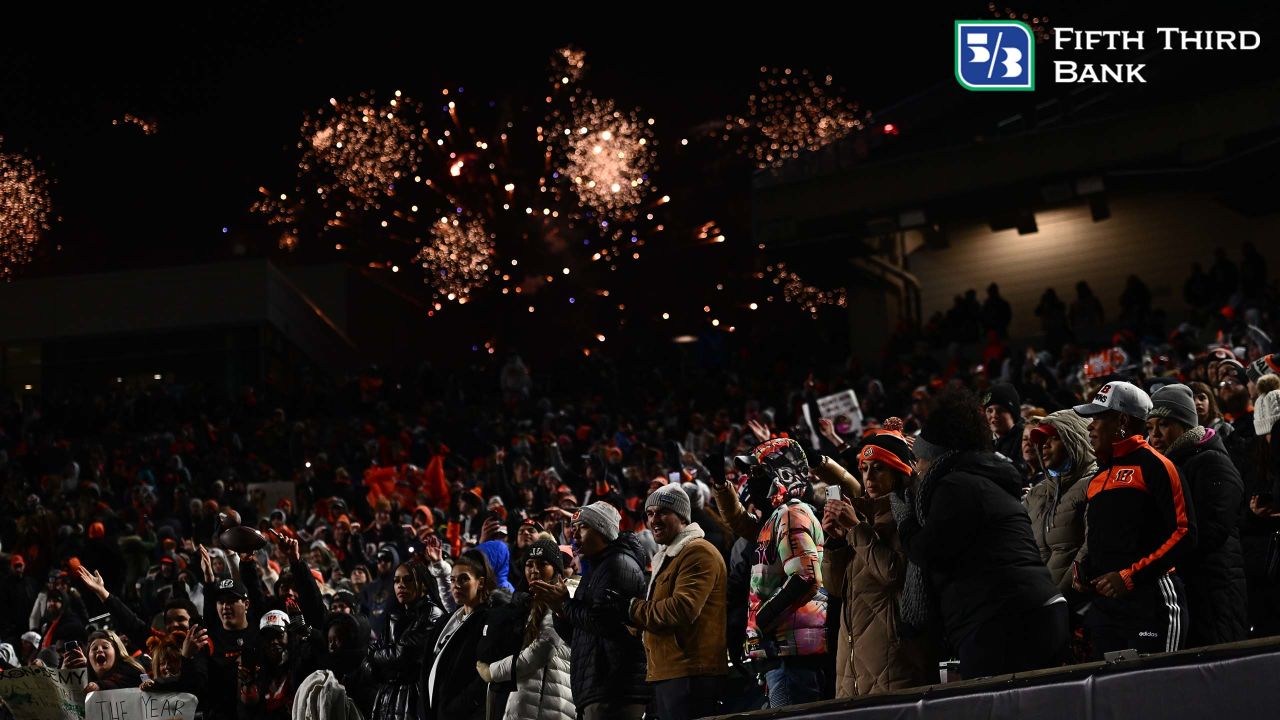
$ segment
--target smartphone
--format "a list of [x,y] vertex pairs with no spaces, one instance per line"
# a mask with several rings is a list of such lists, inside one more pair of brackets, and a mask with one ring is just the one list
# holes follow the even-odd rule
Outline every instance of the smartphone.
[[832,485],[827,488],[827,496],[828,500],[841,500],[841,487]]
[[80,648],[78,641],[66,641],[63,646],[63,653],[72,653],[78,651]]
[[681,472],[670,472],[668,475],[668,479],[669,483],[679,483],[681,480]]

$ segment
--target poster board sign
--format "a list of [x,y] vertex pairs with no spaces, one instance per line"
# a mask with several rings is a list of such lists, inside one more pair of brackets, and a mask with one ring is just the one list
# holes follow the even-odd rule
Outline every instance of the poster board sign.
[[134,688],[92,692],[85,698],[85,720],[194,720],[197,708],[197,697],[187,693],[151,693]]
[[863,420],[862,412],[854,391],[852,389],[819,398],[816,402],[820,418],[812,417],[811,405],[807,403],[803,406],[804,418],[810,430],[812,447],[821,447],[820,443],[818,418],[833,419],[842,415],[848,417],[853,428],[861,428]]
[[84,711],[84,689],[88,676],[87,668],[60,670],[43,667],[22,667],[0,673],[0,696],[18,718],[34,720],[82,720]]

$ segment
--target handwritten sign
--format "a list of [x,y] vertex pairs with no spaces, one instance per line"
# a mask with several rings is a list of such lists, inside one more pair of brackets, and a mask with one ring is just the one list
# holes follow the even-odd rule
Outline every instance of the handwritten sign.
[[59,670],[43,667],[23,667],[0,673],[0,695],[13,712],[15,717],[27,720],[81,720],[84,714],[83,703],[84,687],[87,680],[87,669]]
[[[863,421],[862,412],[855,393],[852,389],[826,396],[817,399],[816,403],[820,418],[833,419],[843,415],[847,417],[852,427],[856,429],[860,429]],[[817,418],[811,417],[810,405],[805,404],[802,409],[806,422],[810,429],[812,447],[820,447]]]
[[85,720],[194,720],[197,707],[197,697],[186,693],[150,693],[135,689],[120,689],[90,693],[85,700]]

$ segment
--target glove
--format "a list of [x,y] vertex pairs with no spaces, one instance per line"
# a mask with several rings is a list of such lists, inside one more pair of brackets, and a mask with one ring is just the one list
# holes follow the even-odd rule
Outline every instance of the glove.
[[476,667],[477,673],[484,682],[489,683],[493,682],[493,678],[489,664],[482,661],[476,661]]
[[631,598],[622,595],[614,589],[606,589],[602,595],[602,601],[593,609],[598,620],[603,624],[625,625],[630,623],[630,610]]

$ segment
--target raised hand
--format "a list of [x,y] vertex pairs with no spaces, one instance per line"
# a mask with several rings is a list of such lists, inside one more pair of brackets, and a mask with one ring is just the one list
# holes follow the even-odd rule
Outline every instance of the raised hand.
[[771,434],[768,428],[755,419],[748,420],[748,426],[752,433],[756,438],[759,443],[763,443],[767,441],[771,438]]
[[109,593],[105,586],[104,580],[98,571],[90,573],[88,569],[81,564],[76,569],[81,582],[93,592],[100,600],[104,601],[109,597]]
[[443,548],[440,540],[435,534],[429,534],[423,539],[424,547],[423,554],[428,563],[434,564],[442,561],[443,553]]
[[198,547],[201,568],[205,583],[214,583],[215,577],[210,554],[205,546],[201,544]]

